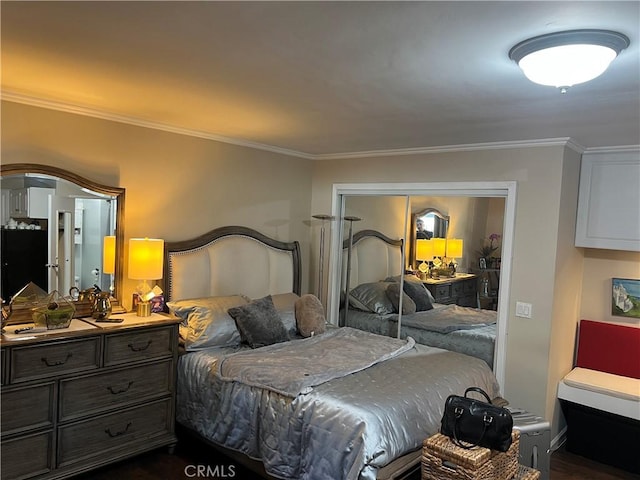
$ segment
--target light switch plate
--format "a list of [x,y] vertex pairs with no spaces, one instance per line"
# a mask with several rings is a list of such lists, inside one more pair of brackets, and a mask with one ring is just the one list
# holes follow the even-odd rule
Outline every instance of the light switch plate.
[[516,311],[515,315],[518,317],[528,318],[532,318],[532,304],[528,303],[520,302],[516,302]]

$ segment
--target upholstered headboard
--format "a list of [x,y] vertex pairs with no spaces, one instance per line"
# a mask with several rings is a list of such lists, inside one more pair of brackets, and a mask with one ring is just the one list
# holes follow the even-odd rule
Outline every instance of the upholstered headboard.
[[[353,244],[351,254],[351,266],[349,280],[349,287],[353,288],[363,283],[375,282],[385,279],[386,277],[400,275],[403,268],[402,247],[403,241],[399,239],[392,239],[375,230],[363,230],[353,234]],[[346,285],[346,268],[348,257],[349,238],[343,242],[343,252],[342,285]]]
[[165,270],[164,289],[166,300],[173,301],[190,298],[243,294],[251,298],[260,298],[267,295],[292,292],[301,294],[301,266],[300,247],[298,242],[283,242],[270,238],[251,228],[239,226],[228,226],[215,229],[194,239],[177,242],[165,242]]

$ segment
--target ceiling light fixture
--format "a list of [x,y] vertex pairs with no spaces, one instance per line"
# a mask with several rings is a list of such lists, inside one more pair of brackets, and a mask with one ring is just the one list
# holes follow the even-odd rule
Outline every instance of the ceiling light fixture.
[[621,51],[629,46],[629,38],[620,33],[606,30],[584,29],[552,33],[535,37],[519,43],[510,50],[509,57],[517,63],[523,71],[526,77],[534,83],[560,88],[561,93],[566,93],[568,87],[591,80],[602,74]]

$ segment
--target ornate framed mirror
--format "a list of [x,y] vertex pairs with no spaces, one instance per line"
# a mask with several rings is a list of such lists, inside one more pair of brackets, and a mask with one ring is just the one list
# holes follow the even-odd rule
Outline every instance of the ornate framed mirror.
[[[16,236],[13,241],[3,241],[1,257],[2,273],[2,298],[8,302],[10,298],[26,279],[38,276],[39,281],[35,283],[47,292],[55,290],[66,296],[72,287],[84,290],[96,284],[103,290],[111,290],[114,297],[121,300],[123,283],[124,219],[125,189],[100,184],[63,169],[46,165],[23,163],[0,165],[2,204],[2,227],[3,237]],[[15,259],[28,256],[8,251],[14,244],[18,253],[26,241],[34,241],[38,248],[31,248],[30,261],[17,267]],[[115,255],[112,261],[105,261],[103,256],[105,243],[115,243]],[[23,272],[29,271],[28,276],[13,274],[11,270]],[[25,229],[23,241],[18,236],[21,232],[11,232]],[[45,263],[43,279],[43,259]]]
[[411,221],[411,234],[409,244],[409,259],[408,264],[415,268],[417,266],[416,255],[416,239],[421,238],[427,239],[432,238],[447,238],[447,234],[450,217],[446,215],[434,208],[428,208],[412,214]]

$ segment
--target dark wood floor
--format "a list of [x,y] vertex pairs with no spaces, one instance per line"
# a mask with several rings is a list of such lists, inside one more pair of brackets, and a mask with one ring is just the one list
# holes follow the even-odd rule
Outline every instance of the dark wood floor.
[[[181,438],[174,454],[169,454],[166,449],[159,449],[113,465],[79,476],[76,480],[173,480],[200,479],[223,480],[229,479],[248,480],[259,480],[260,477],[244,469],[236,463],[207,446],[188,438]],[[560,449],[551,455],[551,480],[640,480],[640,475],[634,475],[615,468],[600,464],[580,456],[572,454]],[[202,474],[198,474],[198,467]],[[415,480],[419,480],[418,474]]]

